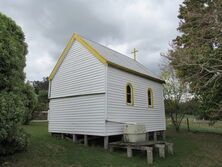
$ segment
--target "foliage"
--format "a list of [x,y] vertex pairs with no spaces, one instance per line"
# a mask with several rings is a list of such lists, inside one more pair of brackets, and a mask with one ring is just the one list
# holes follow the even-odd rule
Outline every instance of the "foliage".
[[24,114],[27,114],[29,110],[32,110],[34,104],[33,99],[34,95],[31,93],[35,93],[24,83],[25,77],[24,70],[26,58],[25,56],[27,53],[27,46],[24,35],[20,27],[12,20],[6,16],[0,13],[0,77],[0,139],[0,156],[13,153],[17,151],[25,149],[27,142],[27,136],[20,127],[21,123],[24,119]]
[[1,92],[0,95],[0,155],[3,155],[13,153],[13,152],[25,149],[27,145],[27,136],[22,130],[20,126],[21,121],[22,119],[24,108],[21,98],[15,94],[11,92],[9,93],[5,92]]
[[27,125],[32,119],[32,115],[36,106],[37,102],[38,98],[37,100],[37,95],[35,94],[34,89],[29,83],[26,83],[23,88],[22,90],[21,88],[21,95],[24,106],[23,117],[22,123]]
[[222,56],[222,33],[221,29],[222,23],[222,0],[185,0],[180,7],[179,16],[180,22],[178,30],[180,31],[180,35],[173,41],[172,48],[166,56],[171,62],[171,65],[176,69],[177,75],[183,82],[189,83],[190,88],[196,95],[200,100],[201,104],[201,108],[205,116],[206,114],[211,121],[216,120],[222,117]]
[[0,59],[0,90],[11,91],[16,91],[23,84],[25,77],[23,70],[25,66],[25,56],[27,53],[27,44],[23,41],[25,40],[24,35],[20,27],[16,25],[16,23],[9,18],[4,15],[0,13],[0,54],[1,52]]
[[200,108],[200,104],[199,99],[195,98],[191,98],[191,99],[186,100],[188,101],[184,101],[180,103],[181,109],[181,111],[182,109],[184,113],[190,115],[197,115],[201,112]]
[[42,81],[33,81],[33,86],[35,90],[35,91],[38,95],[39,91],[44,90],[48,90],[49,84],[48,77],[44,77]]
[[162,72],[162,77],[165,81],[164,88],[165,106],[165,109],[167,114],[171,119],[172,123],[177,131],[181,130],[180,129],[180,125],[185,115],[185,111],[183,109],[182,101],[186,101],[187,89],[186,85],[181,82],[176,76],[175,72],[172,66],[166,66],[165,69],[166,70]]
[[49,84],[48,78],[43,78],[43,81],[33,81],[33,86],[37,95],[38,95],[38,102],[36,108],[35,106],[35,111],[47,111],[49,106],[48,94],[48,90]]

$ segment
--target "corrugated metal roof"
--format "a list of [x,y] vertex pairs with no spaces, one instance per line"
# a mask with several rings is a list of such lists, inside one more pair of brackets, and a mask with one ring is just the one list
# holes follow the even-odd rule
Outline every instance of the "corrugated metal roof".
[[94,41],[87,39],[86,38],[81,36],[84,40],[98,52],[100,53],[100,55],[104,57],[107,61],[128,69],[130,69],[139,73],[149,76],[153,78],[156,78],[157,80],[161,80],[159,77],[154,74],[148,69],[143,65],[137,61],[116,51],[113,50]]
[[130,58],[107,47],[100,44],[91,40],[85,38],[75,33],[71,38],[68,43],[66,47],[63,51],[58,60],[49,77],[49,80],[52,80],[70,49],[74,41],[76,40],[82,44],[85,48],[89,50],[89,52],[93,54],[100,62],[127,72],[143,77],[160,83],[164,83],[165,82],[154,74],[144,66],[138,62],[133,59]]

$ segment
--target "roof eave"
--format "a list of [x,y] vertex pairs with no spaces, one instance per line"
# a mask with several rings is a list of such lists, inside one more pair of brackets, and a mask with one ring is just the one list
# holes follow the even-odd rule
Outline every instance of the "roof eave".
[[137,75],[144,78],[157,82],[161,84],[164,84],[165,82],[165,81],[158,78],[153,77],[139,72],[125,67],[119,65],[109,61],[107,61],[107,64],[113,67],[121,70],[132,74]]
[[59,68],[69,51],[74,41],[76,40],[82,44],[87,50],[93,54],[101,63],[110,65],[111,66],[129,73],[133,73],[131,74],[137,75],[150,80],[163,84],[165,83],[165,81],[158,78],[153,77],[139,72],[128,68],[117,64],[109,61],[107,60],[96,50],[80,36],[78,34],[74,33],[70,39],[68,43],[60,56],[58,60],[49,77],[49,80],[52,80]]

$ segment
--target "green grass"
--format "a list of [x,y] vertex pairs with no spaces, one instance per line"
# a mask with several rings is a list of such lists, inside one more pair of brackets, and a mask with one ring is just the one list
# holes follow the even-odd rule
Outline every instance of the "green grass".
[[[187,115],[189,116],[185,116],[185,117],[182,122],[181,125],[181,129],[187,130],[187,119],[186,121],[187,117],[189,119],[190,130],[194,132],[204,132],[211,133],[222,134],[222,121],[217,121],[213,126],[209,126],[209,121],[203,120],[199,120],[197,119],[193,116]],[[171,121],[170,118],[168,119],[167,120],[168,127],[172,127]]]
[[[32,123],[28,126],[25,126],[25,130],[30,134],[30,143],[27,149],[27,151],[18,153],[8,157],[4,157],[5,166],[20,167],[35,167],[39,166],[44,167],[59,167],[63,166],[68,167],[104,167],[102,166],[111,167],[140,167],[147,166],[145,154],[137,153],[132,159],[128,159],[125,154],[125,151],[120,151],[111,153],[100,147],[86,147],[82,145],[72,143],[70,140],[63,140],[49,135],[47,131],[47,123]],[[166,159],[160,159],[155,157],[155,163],[151,166],[158,167],[217,167],[221,167],[222,161],[221,154],[222,156],[222,135],[202,133],[189,133],[183,130],[179,133],[175,133],[171,128],[167,132],[167,140],[174,142],[176,155],[172,156],[167,155]]]

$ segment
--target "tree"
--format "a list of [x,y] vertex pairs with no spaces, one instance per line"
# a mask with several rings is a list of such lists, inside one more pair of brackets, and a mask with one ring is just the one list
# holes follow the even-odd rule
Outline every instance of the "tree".
[[49,107],[48,92],[49,83],[48,78],[43,78],[43,81],[33,81],[33,86],[36,93],[38,97],[38,103],[35,108],[35,111],[47,111]]
[[185,101],[181,102],[181,108],[185,114],[190,115],[199,116],[200,112],[199,114],[200,110],[200,104],[198,99],[194,97],[192,98],[187,99],[187,101]]
[[23,116],[22,123],[26,125],[29,124],[32,119],[32,115],[36,106],[38,101],[37,96],[34,91],[34,88],[28,83],[27,82],[21,90],[21,95],[20,95],[22,99],[24,107],[23,114]]
[[188,93],[186,84],[183,84],[176,76],[175,71],[172,66],[166,66],[163,72],[162,73],[162,78],[165,80],[164,89],[165,107],[167,115],[171,118],[172,123],[176,131],[179,131],[181,123],[184,117],[186,112],[185,111],[183,108],[182,102],[187,100],[186,96]]
[[29,94],[35,93],[24,83],[25,75],[24,70],[26,58],[27,50],[27,46],[24,35],[20,27],[12,20],[6,16],[0,13],[0,156],[13,153],[16,151],[25,149],[27,145],[27,135],[22,131],[21,124],[24,119],[24,115],[27,111],[33,107],[33,97]]
[[221,29],[222,25],[222,0],[185,0],[180,7],[179,13],[178,17],[180,20],[179,28],[180,34],[177,38],[173,40],[172,48],[166,55],[171,64],[176,71],[177,77],[182,81],[188,83],[191,91],[197,96],[201,103],[201,107],[203,112],[207,114],[209,118],[213,121],[222,118],[222,57],[222,33]]
[[23,33],[20,27],[16,25],[16,23],[9,18],[4,15],[0,13],[0,40],[1,38],[0,45],[0,54],[1,52],[0,59],[0,90],[11,91],[17,91],[17,87],[18,89],[24,83],[25,75],[23,71],[23,70],[25,66],[25,56],[27,53],[27,45],[25,42],[25,38]]

